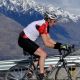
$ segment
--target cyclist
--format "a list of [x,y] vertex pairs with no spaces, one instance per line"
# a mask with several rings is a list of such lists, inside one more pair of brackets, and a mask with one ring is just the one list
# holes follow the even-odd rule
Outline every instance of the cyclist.
[[41,75],[40,80],[43,80],[44,76],[44,65],[47,54],[40,46],[35,43],[36,38],[37,39],[39,35],[41,36],[45,46],[56,49],[59,49],[62,44],[51,39],[50,35],[49,34],[49,28],[55,25],[57,21],[57,19],[56,15],[52,15],[48,13],[45,13],[44,18],[44,19],[36,21],[34,21],[28,25],[28,26],[24,28],[22,32],[20,34],[18,41],[19,46],[21,47],[30,54],[33,55],[34,55],[34,54],[39,56],[40,57],[39,60],[40,73],[39,75],[40,77]]

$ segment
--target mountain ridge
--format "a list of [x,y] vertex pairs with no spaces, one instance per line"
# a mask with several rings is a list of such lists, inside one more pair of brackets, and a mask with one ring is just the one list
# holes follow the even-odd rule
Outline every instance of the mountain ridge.
[[[16,12],[25,14],[28,10],[32,8],[33,9],[36,11],[40,12],[42,14],[47,11],[52,14],[55,13],[61,21],[62,22],[69,22],[67,21],[71,20],[75,22],[76,22],[80,19],[80,15],[77,15],[71,14],[67,11],[65,11],[58,7],[57,8],[50,4],[46,7],[44,7],[46,6],[42,4],[38,4],[35,0],[1,0],[0,4],[0,8],[3,8],[1,7],[8,9],[6,10],[10,10]],[[33,12],[30,12],[31,15]]]

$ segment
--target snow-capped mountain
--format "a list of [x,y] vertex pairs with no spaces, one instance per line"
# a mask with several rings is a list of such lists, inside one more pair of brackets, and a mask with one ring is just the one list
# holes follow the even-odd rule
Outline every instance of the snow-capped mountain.
[[[45,5],[40,4],[35,1],[37,0],[0,0],[0,8],[7,8],[5,9],[10,10],[16,12],[25,14],[28,10],[33,9],[36,11],[40,12],[42,14],[47,11],[48,12],[52,14],[56,13],[55,14],[59,17],[57,18],[61,21],[59,22],[69,22],[71,20],[75,22],[76,22],[80,19],[80,15],[77,15],[71,14],[67,11],[65,11],[58,7],[57,8],[52,5],[48,5],[46,8]],[[31,14],[34,12],[32,11],[28,12]]]
[[[50,4],[51,5],[47,5],[45,8],[45,5],[37,3],[37,2],[34,1],[36,0],[0,0],[0,12],[7,16],[8,17],[12,18],[13,19],[19,23],[24,27],[28,25],[29,23],[35,20],[41,19],[44,17],[40,14],[42,14],[47,11],[48,12],[52,14],[56,13],[55,14],[58,16],[59,22],[58,20],[59,24],[60,25],[57,25],[53,31],[53,28],[51,34],[53,38],[53,39],[58,40],[65,43],[66,42],[68,42],[75,43],[76,40],[76,43],[79,42],[80,42],[79,36],[80,34],[80,30],[79,32],[80,28],[79,26],[80,24],[80,15],[77,15],[71,14],[67,11],[65,11],[58,7],[54,7],[54,6]],[[74,37],[75,34],[75,39]],[[59,36],[58,34],[59,32]]]
[[[80,47],[80,37],[79,39],[80,33],[80,26],[79,28],[80,22],[80,16],[78,15],[79,16],[72,14],[68,13],[70,12],[65,11],[58,7],[54,7],[53,5],[47,5],[45,8],[45,5],[37,3],[36,0],[0,0],[0,12],[7,16],[8,18],[10,18],[8,17],[13,18],[11,19],[6,19],[4,16],[0,18],[1,19],[0,22],[1,23],[0,26],[1,29],[0,29],[2,33],[0,35],[2,38],[0,39],[2,42],[1,41],[1,46],[3,47],[5,47],[6,50],[7,48],[11,48],[10,49],[12,53],[12,49],[14,49],[14,46],[13,43],[11,43],[11,41],[15,42],[14,41],[15,38],[13,37],[17,36],[12,34],[14,34],[13,31],[14,33],[15,31],[15,35],[16,33],[17,28],[15,28],[19,26],[15,24],[15,22],[12,23],[12,19],[14,19],[15,21],[19,22],[22,26],[19,27],[24,27],[32,21],[36,20],[37,19],[43,18],[44,17],[40,14],[42,14],[47,11],[48,12],[52,14],[54,14],[55,13],[58,17],[60,24],[56,24],[55,27],[51,28],[50,30],[50,34],[52,38],[58,42],[64,43],[68,43],[75,44],[79,45],[79,49]],[[13,45],[13,46],[7,47],[6,49],[5,45],[9,44],[8,43],[8,41],[10,45]],[[40,44],[39,45],[41,44],[44,48],[43,43],[40,43],[43,41],[36,41]],[[6,35],[4,35],[7,37],[4,37],[3,36],[4,32]],[[2,47],[2,51],[5,51],[4,48],[3,49]],[[10,34],[11,36],[11,37],[8,35],[7,34]],[[3,46],[3,42],[4,44],[4,46]],[[52,54],[53,52],[53,51],[51,52]],[[11,29],[10,31],[8,30]],[[8,37],[10,38],[5,38]],[[50,53],[51,49],[49,52]],[[46,50],[48,50],[47,48]],[[7,39],[9,40],[6,40]]]

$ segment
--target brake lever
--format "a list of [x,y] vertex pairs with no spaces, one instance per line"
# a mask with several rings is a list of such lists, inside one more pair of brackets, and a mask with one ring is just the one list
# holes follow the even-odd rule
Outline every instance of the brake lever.
[[58,50],[61,56],[62,55],[64,57],[68,56],[69,54],[75,51],[75,45],[74,44],[72,45],[68,45],[70,46],[66,49],[60,49]]

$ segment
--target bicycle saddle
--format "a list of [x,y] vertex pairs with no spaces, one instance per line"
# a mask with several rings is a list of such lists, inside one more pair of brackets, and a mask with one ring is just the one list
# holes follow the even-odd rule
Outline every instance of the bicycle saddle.
[[29,56],[29,60],[30,59],[38,60],[40,57],[39,56],[34,54],[32,55],[27,52],[24,50],[23,51],[24,56]]

